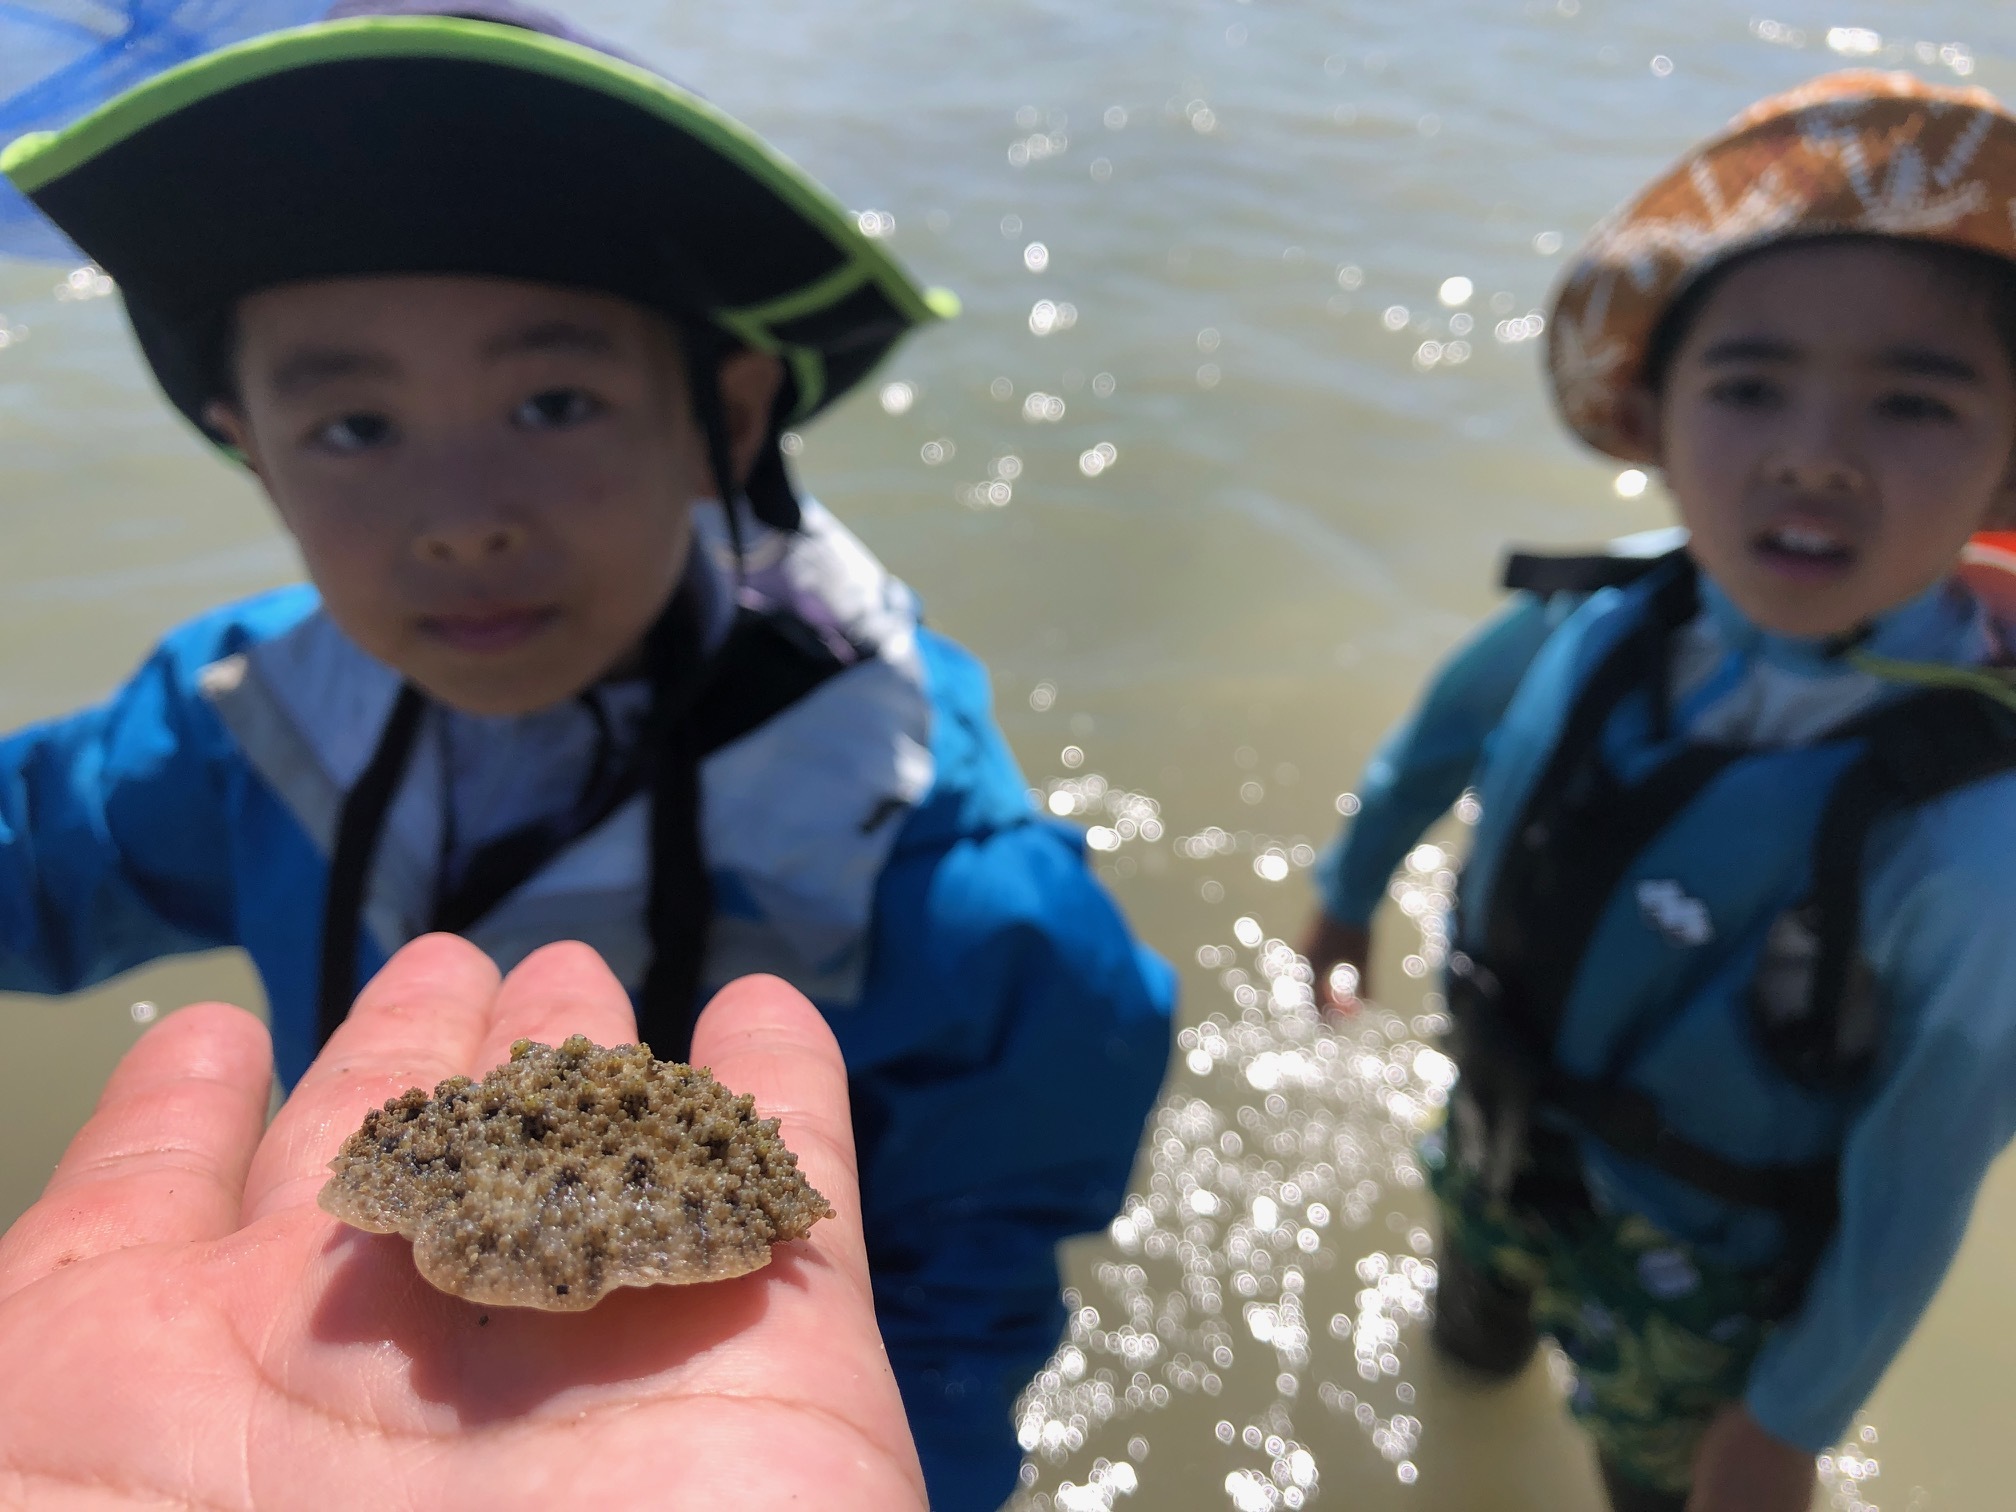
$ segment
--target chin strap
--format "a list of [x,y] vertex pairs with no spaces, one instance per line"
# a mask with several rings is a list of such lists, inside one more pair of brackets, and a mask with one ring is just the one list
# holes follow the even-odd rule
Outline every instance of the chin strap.
[[742,492],[735,467],[726,409],[720,392],[719,369],[724,352],[721,340],[710,332],[689,329],[682,340],[687,359],[687,381],[694,417],[700,429],[717,498],[723,511],[739,589],[745,576],[745,546],[742,515]]

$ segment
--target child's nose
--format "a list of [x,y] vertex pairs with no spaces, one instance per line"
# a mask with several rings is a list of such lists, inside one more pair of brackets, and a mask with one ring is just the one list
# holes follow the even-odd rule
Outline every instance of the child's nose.
[[1851,493],[1859,490],[1867,479],[1854,444],[1853,416],[1832,406],[1816,405],[1807,410],[1784,434],[1771,459],[1775,482],[1784,487],[1817,494]]
[[513,555],[525,546],[527,533],[521,525],[508,520],[491,518],[440,519],[428,522],[414,540],[415,553],[426,563],[437,566],[469,566]]
[[1826,494],[1851,493],[1858,490],[1863,480],[1862,471],[1847,457],[1837,453],[1780,456],[1777,461],[1775,482],[1802,493]]

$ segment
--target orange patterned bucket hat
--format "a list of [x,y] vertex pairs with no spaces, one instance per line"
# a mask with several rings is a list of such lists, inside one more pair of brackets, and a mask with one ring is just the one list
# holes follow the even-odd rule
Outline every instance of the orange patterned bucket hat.
[[2016,119],[1983,89],[1934,86],[1905,73],[1856,70],[1834,73],[1754,105],[1600,225],[1572,264],[1555,299],[1549,330],[1548,369],[1557,403],[1568,426],[1594,447],[1624,460],[1644,461],[1621,421],[1621,397],[1640,380],[1659,321],[1680,295],[1707,271],[1737,254],[1774,242],[1823,235],[1877,235],[1931,241],[2016,260]]

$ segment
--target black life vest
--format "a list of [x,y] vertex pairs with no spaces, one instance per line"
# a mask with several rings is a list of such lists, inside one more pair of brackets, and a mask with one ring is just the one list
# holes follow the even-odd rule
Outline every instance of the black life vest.
[[[1648,689],[1654,719],[1665,717],[1673,636],[1697,611],[1696,577],[1690,561],[1677,552],[1658,558],[1512,558],[1507,584],[1546,594],[1628,586],[1659,573],[1642,614],[1584,679],[1513,825],[1491,882],[1486,917],[1471,917],[1461,903],[1447,987],[1462,1081],[1451,1133],[1502,1196],[1529,1167],[1535,1139],[1570,1129],[1724,1202],[1774,1212],[1786,1221],[1783,1304],[1793,1306],[1836,1220],[1839,1154],[1793,1165],[1746,1165],[1681,1136],[1652,1097],[1624,1082],[1629,1049],[1604,1077],[1571,1076],[1554,1055],[1562,1017],[1603,914],[1634,863],[1711,784],[1753,753],[1741,748],[1686,743],[1634,782],[1619,781],[1601,755],[1602,734],[1626,697]],[[1860,949],[1863,862],[1869,831],[1879,820],[2016,767],[2016,710],[1972,688],[1930,687],[1903,694],[1816,739],[1842,753],[1811,840],[1810,893],[1771,921],[1749,991],[1748,1030],[1780,1071],[1801,1086],[1852,1098],[1866,1082],[1882,1038],[1882,1000]],[[1655,1010],[1625,1043],[1640,1046],[1659,1026]],[[1716,941],[1729,944],[1749,933],[1724,920]],[[1674,1010],[1692,987],[1674,977]]]

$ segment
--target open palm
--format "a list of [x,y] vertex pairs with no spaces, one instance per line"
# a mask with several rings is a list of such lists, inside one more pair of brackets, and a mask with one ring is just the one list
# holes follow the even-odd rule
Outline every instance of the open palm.
[[475,948],[447,936],[412,943],[382,971],[268,1129],[264,1127],[270,1060],[265,1031],[249,1013],[214,1003],[177,1012],[149,1032],[125,1059],[40,1200],[0,1243],[0,1503],[278,1509],[296,1507],[807,1507],[895,1512],[924,1507],[921,1474],[872,1314],[842,1060],[818,1012],[783,983],[755,977],[724,990],[698,1022],[693,1055],[733,1091],[753,1093],[839,1214],[756,1273],[719,1284],[617,1291],[585,1314],[480,1307],[435,1291],[416,1274],[406,1240],[348,1230],[315,1206],[329,1159],[368,1108],[406,1089],[497,1065],[520,1036],[554,1043],[577,1031],[604,1045],[635,1038],[623,989],[585,946],[549,946],[503,980]]

